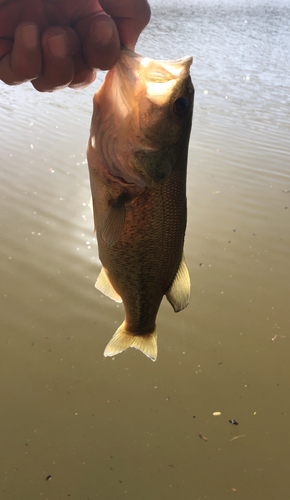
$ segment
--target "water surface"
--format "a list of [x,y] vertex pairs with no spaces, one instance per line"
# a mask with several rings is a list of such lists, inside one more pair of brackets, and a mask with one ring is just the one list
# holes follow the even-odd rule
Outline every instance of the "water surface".
[[[290,9],[287,1],[189,1],[177,2],[153,0],[152,21],[139,40],[138,53],[166,60],[193,54],[192,78],[196,89],[195,108],[188,166],[188,223],[185,252],[192,282],[191,302],[187,309],[176,315],[164,300],[157,319],[159,355],[155,364],[133,348],[113,359],[103,358],[104,347],[123,319],[123,308],[101,295],[93,286],[100,268],[89,205],[90,193],[85,151],[92,109],[92,97],[102,78],[83,92],[67,90],[52,94],[39,94],[28,85],[12,88],[0,84],[0,223],[1,239],[0,256],[1,394],[0,423],[1,498],[12,500],[69,498],[79,500],[98,498],[211,500],[240,499],[286,500],[289,495],[289,449],[290,331],[289,298],[290,193],[289,144],[290,119],[289,32]],[[234,418],[239,425],[228,423]]]

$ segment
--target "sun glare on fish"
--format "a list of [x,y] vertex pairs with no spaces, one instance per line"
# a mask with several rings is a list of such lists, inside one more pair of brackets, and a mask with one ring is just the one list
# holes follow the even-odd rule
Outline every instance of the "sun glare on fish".
[[169,95],[176,84],[176,83],[175,79],[164,83],[149,83],[147,86],[147,95],[150,100],[154,103],[160,106],[164,104],[168,101],[168,93]]

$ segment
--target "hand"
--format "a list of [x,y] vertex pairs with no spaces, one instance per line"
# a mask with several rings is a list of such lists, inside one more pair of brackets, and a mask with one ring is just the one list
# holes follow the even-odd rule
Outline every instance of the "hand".
[[0,0],[0,80],[9,85],[15,85],[28,81],[39,91],[52,91],[69,86],[73,88],[84,88],[95,80],[96,69],[107,70],[114,66],[119,56],[121,42],[128,48],[133,49],[140,33],[150,20],[150,8],[146,0]]

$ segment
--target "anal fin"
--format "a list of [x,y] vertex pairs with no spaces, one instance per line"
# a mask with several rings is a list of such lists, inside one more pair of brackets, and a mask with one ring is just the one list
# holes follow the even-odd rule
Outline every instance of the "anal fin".
[[171,304],[175,312],[178,312],[185,308],[188,305],[190,296],[190,278],[188,270],[185,261],[183,254],[180,265],[173,282],[166,294],[167,299]]
[[95,284],[95,287],[105,295],[107,296],[113,300],[120,303],[122,302],[122,299],[118,293],[116,292],[111,283],[104,268],[102,268],[102,269]]
[[137,335],[129,333],[126,329],[126,322],[124,321],[105,348],[104,355],[105,357],[109,356],[113,356],[118,354],[130,347],[134,347],[142,352],[153,361],[156,361],[157,357],[157,334],[156,329],[151,333],[143,335]]

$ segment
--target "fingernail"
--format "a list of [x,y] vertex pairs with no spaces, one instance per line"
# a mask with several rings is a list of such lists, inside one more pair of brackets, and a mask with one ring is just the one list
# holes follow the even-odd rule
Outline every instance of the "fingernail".
[[103,20],[98,22],[97,21],[95,28],[95,35],[98,41],[103,45],[105,45],[109,43],[113,37],[113,27],[111,23]]
[[67,54],[68,50],[67,49],[67,41],[66,36],[65,34],[61,34],[59,35],[51,36],[47,41],[49,49],[51,53],[54,57],[60,58],[64,58]]
[[38,30],[36,25],[32,24],[31,25],[27,25],[23,27],[21,33],[22,41],[26,48],[31,50],[36,48],[38,44]]

